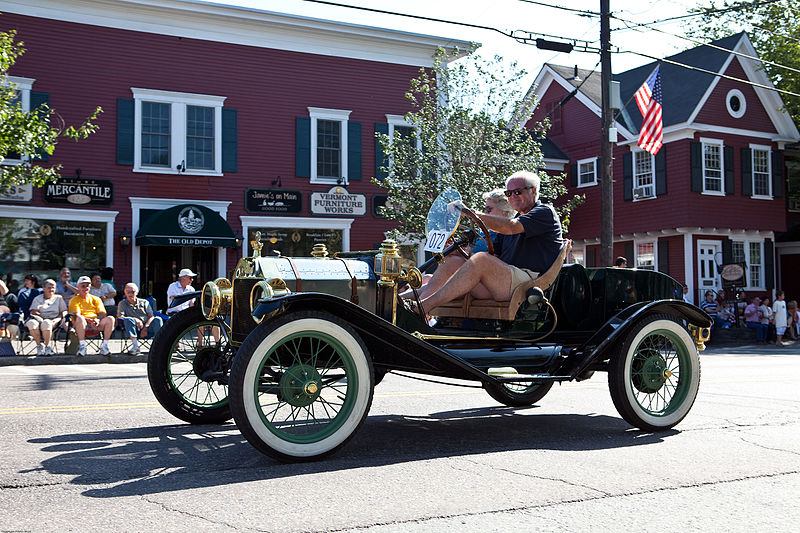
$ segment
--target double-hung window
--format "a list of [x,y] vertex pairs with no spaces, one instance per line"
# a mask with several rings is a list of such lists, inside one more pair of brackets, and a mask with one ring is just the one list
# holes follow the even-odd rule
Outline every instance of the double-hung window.
[[309,116],[311,120],[311,144],[310,157],[311,183],[348,183],[348,159],[348,121],[351,111],[309,107]]
[[753,197],[766,198],[772,199],[771,151],[770,146],[750,145],[752,157],[752,174],[753,182],[752,189]]
[[132,88],[135,104],[134,171],[157,173],[181,173],[201,175],[222,175],[222,108],[226,97],[136,88]]
[[[35,79],[12,76],[7,76],[3,83],[4,87],[10,87],[14,92],[14,97],[6,103],[9,106],[19,106],[24,113],[30,111],[31,91]],[[27,157],[15,152],[6,153],[2,163],[13,165],[22,163],[27,160]]]
[[709,194],[724,195],[724,182],[723,184],[724,172],[723,143],[721,140],[709,139],[701,139],[702,145],[703,181],[703,192]]
[[597,185],[597,157],[594,158],[579,160],[577,164],[578,168],[578,187]]
[[655,250],[655,243],[651,241],[636,242],[636,268],[651,270],[655,270],[656,261]]
[[654,161],[654,156],[647,152],[643,151],[637,151],[633,153],[634,161],[633,199],[636,200],[655,197],[655,184]]
[[758,289],[763,288],[763,255],[762,251],[763,243],[760,241],[738,241],[734,240],[732,243],[732,260],[736,263],[745,262],[747,269],[747,289]]

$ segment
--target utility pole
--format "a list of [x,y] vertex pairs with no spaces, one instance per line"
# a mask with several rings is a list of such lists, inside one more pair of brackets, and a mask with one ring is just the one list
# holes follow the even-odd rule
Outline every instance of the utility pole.
[[[601,24],[600,38],[601,48],[601,111],[602,123],[600,164],[601,192],[601,224],[600,243],[601,247],[600,266],[613,266],[613,190],[612,147],[609,136],[612,120],[610,104],[611,68],[610,43],[610,0],[600,0]],[[630,262],[634,258],[627,258]]]

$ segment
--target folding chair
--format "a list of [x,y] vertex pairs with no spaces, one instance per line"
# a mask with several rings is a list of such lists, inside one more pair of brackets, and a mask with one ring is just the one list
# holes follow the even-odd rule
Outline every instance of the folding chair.
[[[87,326],[85,330],[84,340],[85,340],[87,348],[87,355],[89,355],[92,350],[96,353],[99,354],[103,339],[102,331],[92,329]],[[67,334],[64,344],[64,353],[68,353],[67,347],[69,344],[69,332],[74,331],[75,314],[69,313],[65,319]],[[112,330],[112,334],[108,340],[111,341],[114,336],[115,330]],[[111,349],[111,345],[109,342],[109,349]]]

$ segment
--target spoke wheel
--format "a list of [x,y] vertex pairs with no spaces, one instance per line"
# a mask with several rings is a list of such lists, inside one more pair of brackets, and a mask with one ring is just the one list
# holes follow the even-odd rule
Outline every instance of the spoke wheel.
[[179,419],[195,424],[223,423],[231,418],[228,395],[227,374],[231,353],[225,338],[220,335],[218,322],[206,320],[198,307],[192,307],[171,317],[153,341],[148,360],[148,378],[154,394],[164,408]]
[[539,401],[549,392],[553,385],[553,382],[540,382],[536,383],[524,382],[512,382],[497,384],[493,382],[484,383],[484,388],[491,397],[502,404],[513,407],[525,407],[533,405]]
[[663,430],[673,427],[687,415],[693,404],[699,389],[700,367],[698,352],[692,338],[683,326],[670,317],[659,315],[643,318],[627,336],[611,357],[609,372],[609,387],[614,404],[622,417],[631,424],[644,430]]
[[250,334],[239,349],[231,370],[231,406],[237,426],[250,443],[261,452],[283,461],[312,460],[333,453],[347,442],[363,422],[371,404],[373,392],[373,368],[365,346],[359,337],[346,323],[327,313],[306,311],[293,313],[261,325]]

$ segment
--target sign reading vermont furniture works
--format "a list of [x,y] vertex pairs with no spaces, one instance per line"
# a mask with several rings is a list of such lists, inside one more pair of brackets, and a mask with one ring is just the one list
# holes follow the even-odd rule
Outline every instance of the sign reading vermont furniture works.
[[358,194],[350,194],[344,187],[338,186],[334,186],[327,192],[315,192],[311,194],[311,213],[316,214],[335,216],[363,216],[366,212],[366,195]]
[[46,184],[42,189],[42,196],[45,202],[60,204],[67,203],[77,205],[108,205],[112,203],[113,197],[113,183],[109,180],[74,178],[61,178],[54,182]]
[[245,203],[245,208],[248,212],[255,213],[300,213],[302,208],[302,195],[301,191],[277,189],[263,189],[251,188],[246,190]]

